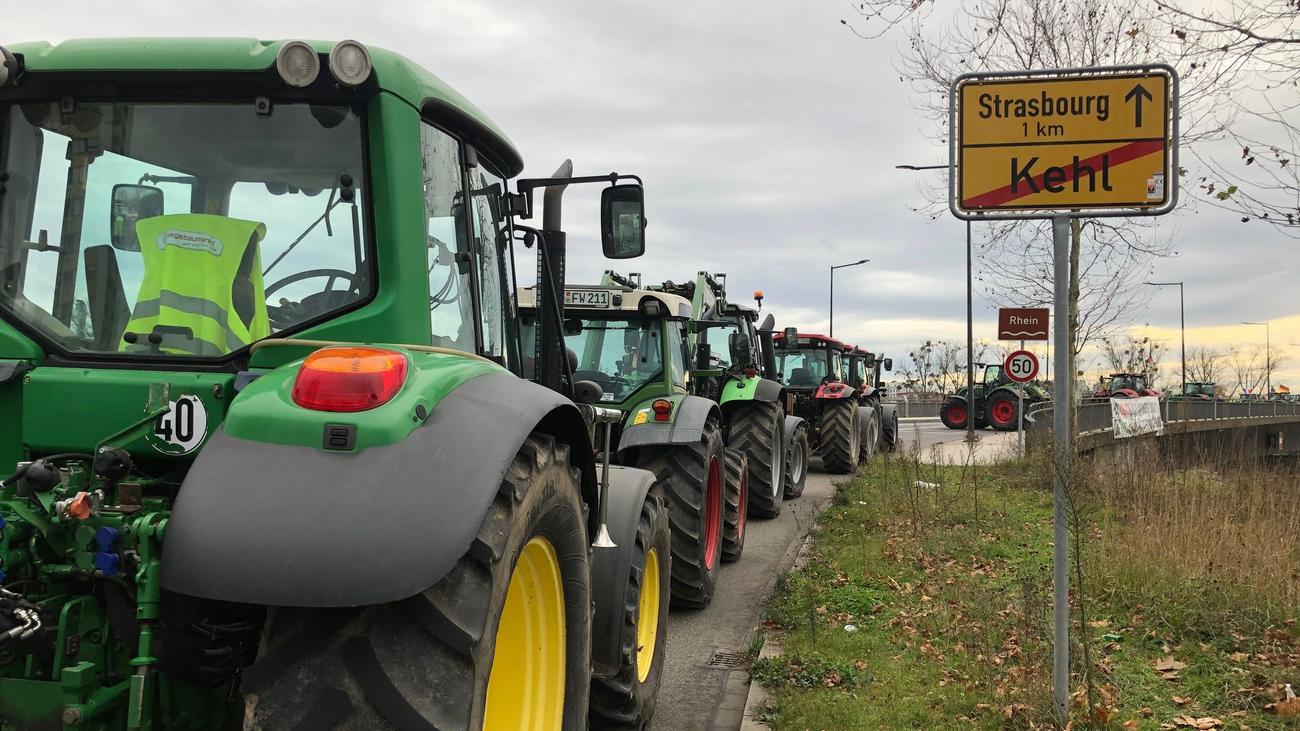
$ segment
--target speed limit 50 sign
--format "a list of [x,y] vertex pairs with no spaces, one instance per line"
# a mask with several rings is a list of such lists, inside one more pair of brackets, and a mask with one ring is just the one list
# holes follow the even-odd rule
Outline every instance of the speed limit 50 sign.
[[1003,368],[1008,378],[1018,383],[1023,383],[1031,381],[1037,377],[1039,366],[1038,358],[1032,353],[1026,350],[1018,350],[1009,354],[1004,361]]

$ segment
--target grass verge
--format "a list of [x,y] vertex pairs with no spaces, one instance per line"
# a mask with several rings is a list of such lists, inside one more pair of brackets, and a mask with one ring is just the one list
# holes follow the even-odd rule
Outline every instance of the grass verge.
[[[783,579],[768,611],[765,628],[781,633],[781,655],[752,662],[753,678],[769,687],[772,700],[764,719],[775,729],[1052,728],[1051,673],[1051,498],[1044,464],[1032,460],[982,466],[928,465],[913,457],[878,461],[863,475],[844,486],[819,521],[808,561]],[[1077,475],[1071,501],[1083,555],[1087,624],[1080,626],[1077,586],[1072,595],[1072,727],[1132,729],[1222,728],[1295,729],[1283,692],[1286,683],[1300,684],[1296,641],[1296,535],[1283,533],[1293,515],[1267,496],[1280,482],[1253,474],[1260,493],[1248,491],[1237,475],[1206,473],[1204,489],[1187,489],[1187,474],[1150,473],[1140,490],[1095,473]],[[1242,548],[1220,547],[1224,566],[1207,565],[1201,545],[1187,535],[1194,522],[1176,494],[1216,522],[1206,539],[1241,544]],[[1271,543],[1262,555],[1253,534],[1267,530]],[[1213,494],[1236,496],[1222,504],[1206,505]],[[1087,641],[1091,668],[1083,665],[1080,641]],[[1290,558],[1287,571],[1271,565]]]

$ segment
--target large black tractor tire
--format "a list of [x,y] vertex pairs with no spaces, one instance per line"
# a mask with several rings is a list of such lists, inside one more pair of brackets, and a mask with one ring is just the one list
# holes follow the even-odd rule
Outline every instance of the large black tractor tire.
[[866,436],[861,442],[860,449],[860,464],[868,465],[874,456],[880,444],[880,436],[881,432],[880,421],[881,417],[879,409],[873,411],[870,422],[867,429]]
[[784,496],[784,414],[778,403],[753,401],[735,408],[730,420],[727,445],[747,455],[749,470],[748,495],[748,516],[758,518],[775,518],[780,514]]
[[705,608],[712,598],[721,561],[725,470],[723,446],[720,429],[715,420],[706,421],[703,436],[699,442],[644,449],[637,465],[657,475],[652,493],[661,496],[668,507],[671,530],[671,594],[674,607]]
[[1016,395],[1008,391],[997,391],[988,401],[986,407],[989,423],[996,431],[1016,431],[1020,416]]
[[748,458],[744,453],[732,448],[726,448],[726,475],[724,524],[722,558],[724,562],[734,562],[740,559],[743,553],[747,528],[746,522],[748,509]]
[[[590,681],[591,602],[587,535],[577,469],[570,465],[568,447],[536,432],[525,441],[509,468],[470,548],[446,577],[428,590],[404,600],[377,606],[321,610],[280,608],[269,611],[256,662],[241,674],[246,729],[409,729],[550,728],[579,731],[586,728]],[[563,653],[539,653],[521,630],[519,611],[529,587],[539,587],[537,596],[547,596],[546,585],[562,593]],[[521,676],[542,678],[563,672],[562,690],[548,707],[534,706],[522,716],[511,715],[509,699],[526,697],[515,685]],[[526,668],[515,662],[494,664],[498,643],[539,664]],[[530,583],[540,565],[553,570]]]
[[940,420],[947,428],[955,430],[961,430],[966,428],[969,412],[968,405],[963,401],[955,401],[951,400],[945,402],[941,407],[939,413]]
[[892,453],[897,452],[901,438],[901,435],[897,413],[896,411],[892,411],[882,430],[882,444],[888,452]]
[[808,472],[810,452],[808,437],[808,428],[806,422],[801,422],[788,450],[785,461],[784,496],[785,500],[792,500],[801,497],[805,489]]
[[823,466],[827,471],[838,474],[849,474],[858,468],[861,448],[860,444],[861,438],[857,403],[850,399],[840,399],[826,403],[822,412],[819,448]]
[[[637,731],[647,728],[655,710],[662,674],[668,636],[670,593],[671,533],[667,509],[660,498],[652,496],[643,505],[636,536],[636,557],[629,575],[629,585],[625,600],[620,671],[611,678],[593,678],[590,700],[590,728]],[[639,632],[643,621],[650,621],[656,629],[651,639],[653,647],[644,647],[646,640]],[[657,595],[646,594],[643,602],[643,593],[657,589]],[[643,616],[642,611],[655,614]]]

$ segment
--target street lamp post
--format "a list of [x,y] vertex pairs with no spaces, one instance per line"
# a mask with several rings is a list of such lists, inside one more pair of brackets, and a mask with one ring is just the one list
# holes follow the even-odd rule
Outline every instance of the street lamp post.
[[1177,282],[1146,282],[1147,285],[1160,287],[1169,286],[1178,286],[1180,293],[1180,327],[1181,349],[1181,398],[1186,399],[1186,359],[1185,336],[1184,284],[1181,280]]
[[829,309],[830,307],[829,318],[829,337],[833,337],[833,330],[834,276],[835,270],[864,264],[869,262],[869,259],[863,259],[858,261],[846,264],[830,266]]
[[[972,245],[971,222],[966,220],[966,270],[967,348],[967,395],[968,399],[967,420],[967,443],[974,445],[976,438],[973,414],[974,396],[973,326],[973,289],[972,266]],[[934,165],[922,166],[904,164],[896,165],[896,169],[915,171],[945,169],[949,169],[950,165]]]
[[1266,360],[1265,364],[1266,368],[1266,391],[1263,398],[1267,399],[1271,394],[1271,350],[1269,322],[1265,321],[1261,322],[1248,322],[1244,321],[1240,324],[1253,325],[1263,325],[1266,329]]

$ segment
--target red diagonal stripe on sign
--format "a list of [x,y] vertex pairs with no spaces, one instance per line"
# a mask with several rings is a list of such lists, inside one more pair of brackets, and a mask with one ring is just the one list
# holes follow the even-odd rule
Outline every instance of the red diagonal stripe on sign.
[[[1097,170],[1100,177],[1100,168],[1103,154],[1107,156],[1111,167],[1163,150],[1165,144],[1164,140],[1146,140],[1133,142],[1080,161],[1079,167],[1090,166]],[[969,209],[993,207],[1035,194],[1028,184],[1022,182],[1019,191],[1013,191],[1011,184],[964,200],[963,207]],[[1068,166],[1061,166],[1066,176],[1063,183],[1070,183],[1073,179],[1073,162]],[[1043,175],[1034,176],[1033,181],[1039,192],[1043,191]]]

